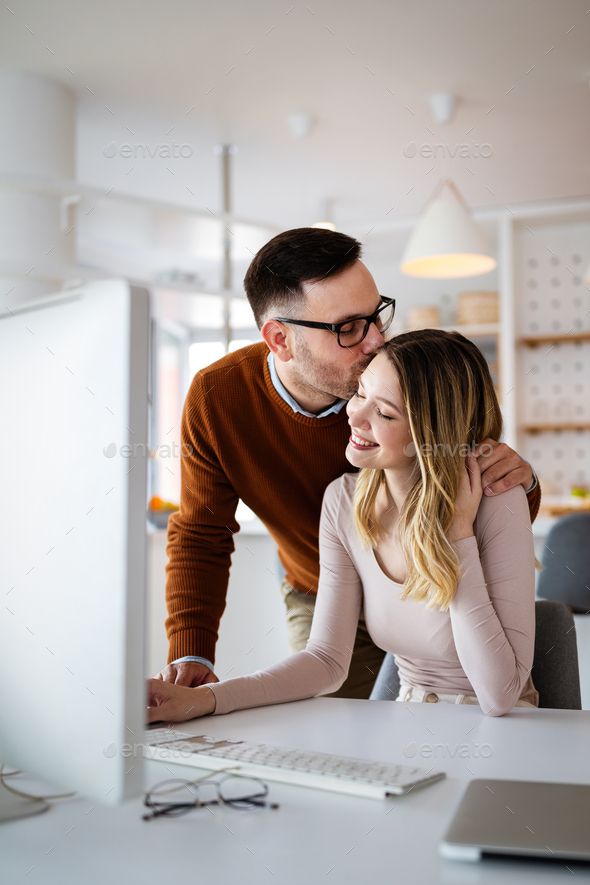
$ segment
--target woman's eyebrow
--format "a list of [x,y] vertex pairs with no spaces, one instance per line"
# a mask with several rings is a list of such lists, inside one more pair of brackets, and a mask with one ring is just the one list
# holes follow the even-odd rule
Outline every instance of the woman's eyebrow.
[[397,411],[400,416],[403,414],[401,409],[395,404],[381,397],[376,397],[376,399]]

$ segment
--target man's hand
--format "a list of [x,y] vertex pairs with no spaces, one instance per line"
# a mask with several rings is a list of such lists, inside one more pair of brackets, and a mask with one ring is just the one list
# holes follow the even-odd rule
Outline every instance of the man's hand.
[[194,688],[174,684],[154,678],[147,681],[147,702],[148,722],[180,722],[214,713],[216,704],[215,695],[205,686]]
[[476,448],[475,452],[480,468],[483,491],[485,495],[496,495],[522,484],[526,492],[533,480],[533,472],[530,464],[524,460],[511,448],[505,444],[486,438]]
[[219,682],[218,677],[204,664],[197,662],[186,662],[173,664],[169,664],[156,675],[155,679],[181,686],[191,687],[195,687],[209,683]]

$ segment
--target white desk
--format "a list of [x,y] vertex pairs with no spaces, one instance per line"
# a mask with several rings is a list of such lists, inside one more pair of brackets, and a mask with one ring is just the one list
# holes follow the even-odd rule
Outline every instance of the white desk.
[[[590,882],[590,866],[572,865],[525,861],[492,860],[473,865],[445,860],[438,855],[438,844],[468,780],[477,777],[508,778],[590,783],[590,711],[533,710],[519,707],[503,718],[486,717],[473,705],[400,703],[321,698],[196,720],[180,727],[192,733],[203,733],[400,762],[407,761],[444,770],[448,778],[406,796],[386,801],[363,799],[269,782],[271,798],[282,806],[277,810],[236,811],[231,809],[195,810],[176,820],[158,819],[143,823],[141,799],[108,809],[81,798],[58,804],[42,815],[0,825],[0,880],[7,885],[81,885],[185,882],[217,885],[349,883],[410,883],[468,885],[499,881],[525,883]],[[147,785],[173,775],[188,776],[194,769],[151,762],[147,766]]]

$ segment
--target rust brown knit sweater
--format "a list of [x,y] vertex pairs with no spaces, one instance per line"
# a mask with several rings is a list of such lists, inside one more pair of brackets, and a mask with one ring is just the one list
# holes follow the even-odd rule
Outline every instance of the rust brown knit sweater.
[[[219,623],[225,606],[234,532],[239,530],[234,513],[240,498],[257,514],[275,540],[289,582],[299,590],[317,591],[319,567],[318,534],[321,505],[325,488],[335,478],[354,469],[344,456],[349,430],[346,411],[318,419],[295,413],[273,387],[267,364],[268,349],[264,341],[229,354],[195,375],[184,404],[181,428],[182,457],[180,510],[169,518],[166,573],[167,628],[170,661],[185,655],[200,655],[214,662]],[[528,497],[533,520],[541,503],[539,485]]]

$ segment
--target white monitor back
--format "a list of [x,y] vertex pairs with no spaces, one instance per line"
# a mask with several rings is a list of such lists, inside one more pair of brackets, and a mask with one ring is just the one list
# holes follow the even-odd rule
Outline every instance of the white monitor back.
[[141,743],[145,718],[144,667],[144,605],[146,582],[146,495],[149,317],[149,296],[145,290],[130,288],[124,281],[95,282],[0,316],[0,463],[2,502],[0,509],[0,663],[0,761],[42,776],[54,784],[110,804],[141,793],[141,755],[133,747]]

